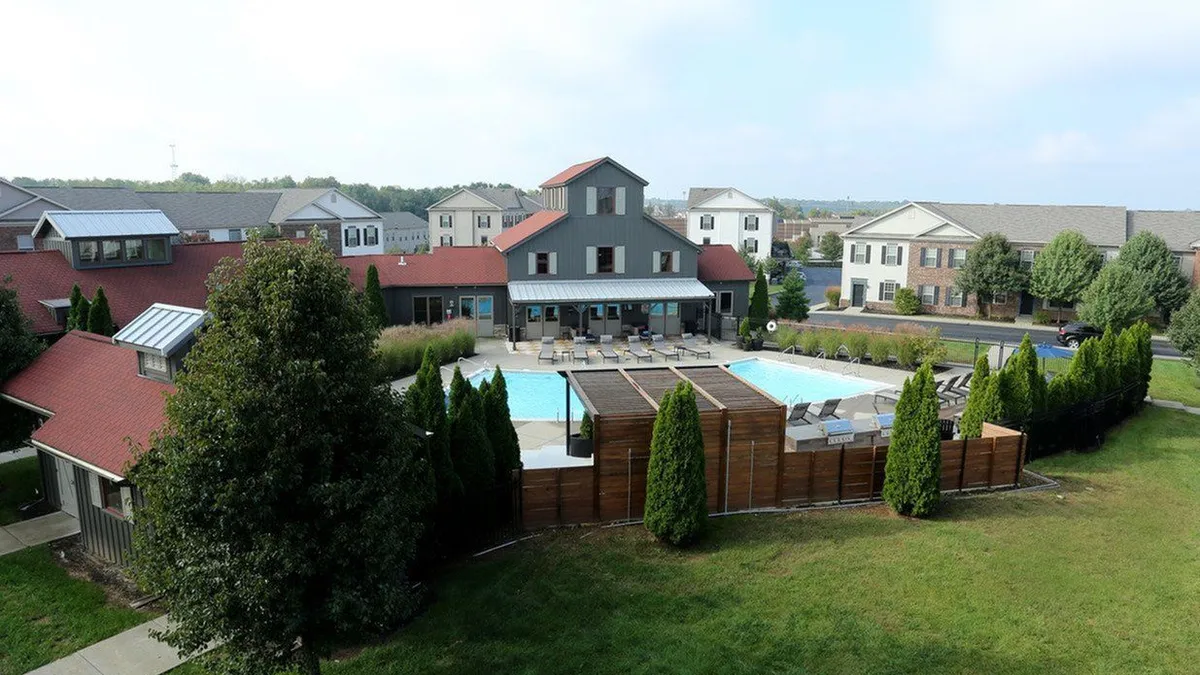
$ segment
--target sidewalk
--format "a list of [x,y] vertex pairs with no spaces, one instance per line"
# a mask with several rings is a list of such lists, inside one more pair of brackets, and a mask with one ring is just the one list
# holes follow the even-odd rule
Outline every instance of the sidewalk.
[[[906,315],[864,312],[861,308],[849,308],[835,311],[824,308],[813,307],[810,311],[810,316],[817,315],[828,317],[841,317],[845,318],[859,316],[892,319],[899,321],[909,320],[933,323],[1021,329],[1047,331],[1056,331],[1058,326],[1035,324],[1029,316],[1017,316],[1013,322],[980,320],[968,317],[962,317],[933,314],[926,314]],[[1156,342],[1169,343],[1169,338],[1163,335],[1154,334],[1150,338]]]
[[77,518],[60,511],[46,515],[0,527],[0,556],[59,539],[77,534],[81,531]]
[[174,648],[156,640],[150,636],[150,630],[161,630],[167,627],[168,618],[164,615],[118,634],[30,672],[29,675],[161,675],[186,661],[178,657]]

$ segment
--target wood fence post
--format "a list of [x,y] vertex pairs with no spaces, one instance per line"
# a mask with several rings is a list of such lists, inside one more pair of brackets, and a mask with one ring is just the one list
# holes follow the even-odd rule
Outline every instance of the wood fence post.
[[1023,433],[1020,436],[1019,445],[1017,455],[1016,467],[1014,473],[1013,485],[1019,484],[1021,474],[1025,462],[1026,442],[1027,435]]
[[556,522],[560,527],[562,524],[562,487],[561,468],[555,468],[556,486]]
[[786,406],[781,406],[780,410],[780,414],[776,468],[776,488],[775,507],[782,507],[783,477],[784,479],[784,456],[786,440],[786,424],[787,410]]
[[813,494],[815,482],[815,465],[816,451],[814,450],[809,451],[810,461],[808,469],[808,478],[807,501],[808,504],[812,504],[814,500],[813,498]]
[[962,441],[962,447],[960,461],[960,473],[958,489],[961,494],[964,488],[966,461],[967,463],[968,439],[964,438]]
[[844,462],[845,444],[841,444],[839,447],[839,461],[837,487],[837,503],[842,503],[844,471]]
[[872,447],[872,459],[869,480],[868,500],[873,500],[874,496],[874,490],[875,482],[874,480],[877,462],[877,446],[873,444]]
[[996,449],[996,437],[991,437],[991,452],[989,456],[988,471],[988,487],[993,487],[993,479]]

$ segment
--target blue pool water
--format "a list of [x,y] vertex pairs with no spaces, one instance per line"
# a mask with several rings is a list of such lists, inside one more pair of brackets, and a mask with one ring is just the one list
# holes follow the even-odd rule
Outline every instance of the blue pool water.
[[753,358],[730,363],[728,367],[734,373],[783,402],[790,404],[802,401],[819,402],[833,398],[845,398],[887,387],[883,383],[850,376],[845,376],[764,359]]
[[[568,387],[566,379],[554,372],[512,371],[503,371],[505,379],[511,416],[514,420],[565,420]],[[582,419],[585,407],[574,391],[570,391],[571,403],[571,417],[575,420]],[[477,387],[483,380],[490,380],[493,371],[487,370],[468,378],[472,385]]]

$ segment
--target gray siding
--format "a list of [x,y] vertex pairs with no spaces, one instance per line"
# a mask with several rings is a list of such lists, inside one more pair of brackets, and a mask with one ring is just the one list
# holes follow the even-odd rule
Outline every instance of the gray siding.
[[[90,494],[90,472],[78,466],[73,466],[75,478],[82,541],[89,552],[107,561],[121,565],[127,564],[132,551],[132,523],[93,505]],[[142,505],[141,493],[134,487],[133,498],[135,505]]]
[[56,473],[56,461],[55,457],[39,449],[37,453],[43,495],[48,504],[55,509],[61,509],[62,503]]
[[438,296],[443,297],[443,307],[447,307],[450,299],[454,299],[454,316],[458,315],[459,296],[468,295],[493,295],[494,324],[508,324],[508,301],[507,288],[503,286],[464,286],[460,287],[386,287],[382,289],[391,325],[413,323],[413,301],[415,297]]
[[[126,267],[164,265],[169,264],[173,261],[173,247],[169,237],[106,237],[102,238],[73,239],[63,242],[69,247],[69,258],[74,269],[90,269],[114,267]],[[117,240],[122,241],[141,238],[143,242],[143,256],[151,239],[164,239],[166,255],[164,260],[158,261],[152,261],[146,260],[131,262],[122,259],[112,262],[102,261],[98,263],[84,263],[80,260],[78,245],[79,241],[95,241],[99,247],[101,242],[107,240]],[[59,246],[50,246],[57,240],[45,239],[44,243],[47,248]]]
[[733,304],[732,315],[740,318],[746,316],[748,309],[751,282],[741,281],[733,282],[703,282],[715,294],[713,307],[715,313],[720,292],[733,291]]
[[[666,277],[696,277],[698,251],[691,243],[643,216],[643,185],[610,164],[604,164],[568,185],[569,214],[566,219],[509,250],[506,255],[510,281],[535,279],[546,280]],[[626,215],[586,215],[586,189],[590,187],[626,187]],[[586,254],[588,246],[625,246],[625,274],[586,274]],[[552,276],[528,275],[528,252],[557,252],[557,274]],[[680,251],[681,259],[678,273],[652,273],[652,254],[654,250]]]

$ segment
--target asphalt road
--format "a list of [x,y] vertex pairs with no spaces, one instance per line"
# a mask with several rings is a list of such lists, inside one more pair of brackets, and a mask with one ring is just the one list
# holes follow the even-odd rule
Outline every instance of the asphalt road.
[[[841,327],[852,325],[863,325],[889,329],[900,323],[915,323],[929,328],[938,327],[944,337],[965,340],[977,339],[994,343],[1002,341],[1009,344],[1019,344],[1025,333],[1029,333],[1033,342],[1045,342],[1056,345],[1056,329],[981,323],[965,324],[923,321],[918,317],[899,317],[862,314],[846,315],[846,316],[818,313],[810,315],[808,324]],[[1152,340],[1152,350],[1156,356],[1170,356],[1177,357],[1181,354],[1167,342],[1159,340]]]

